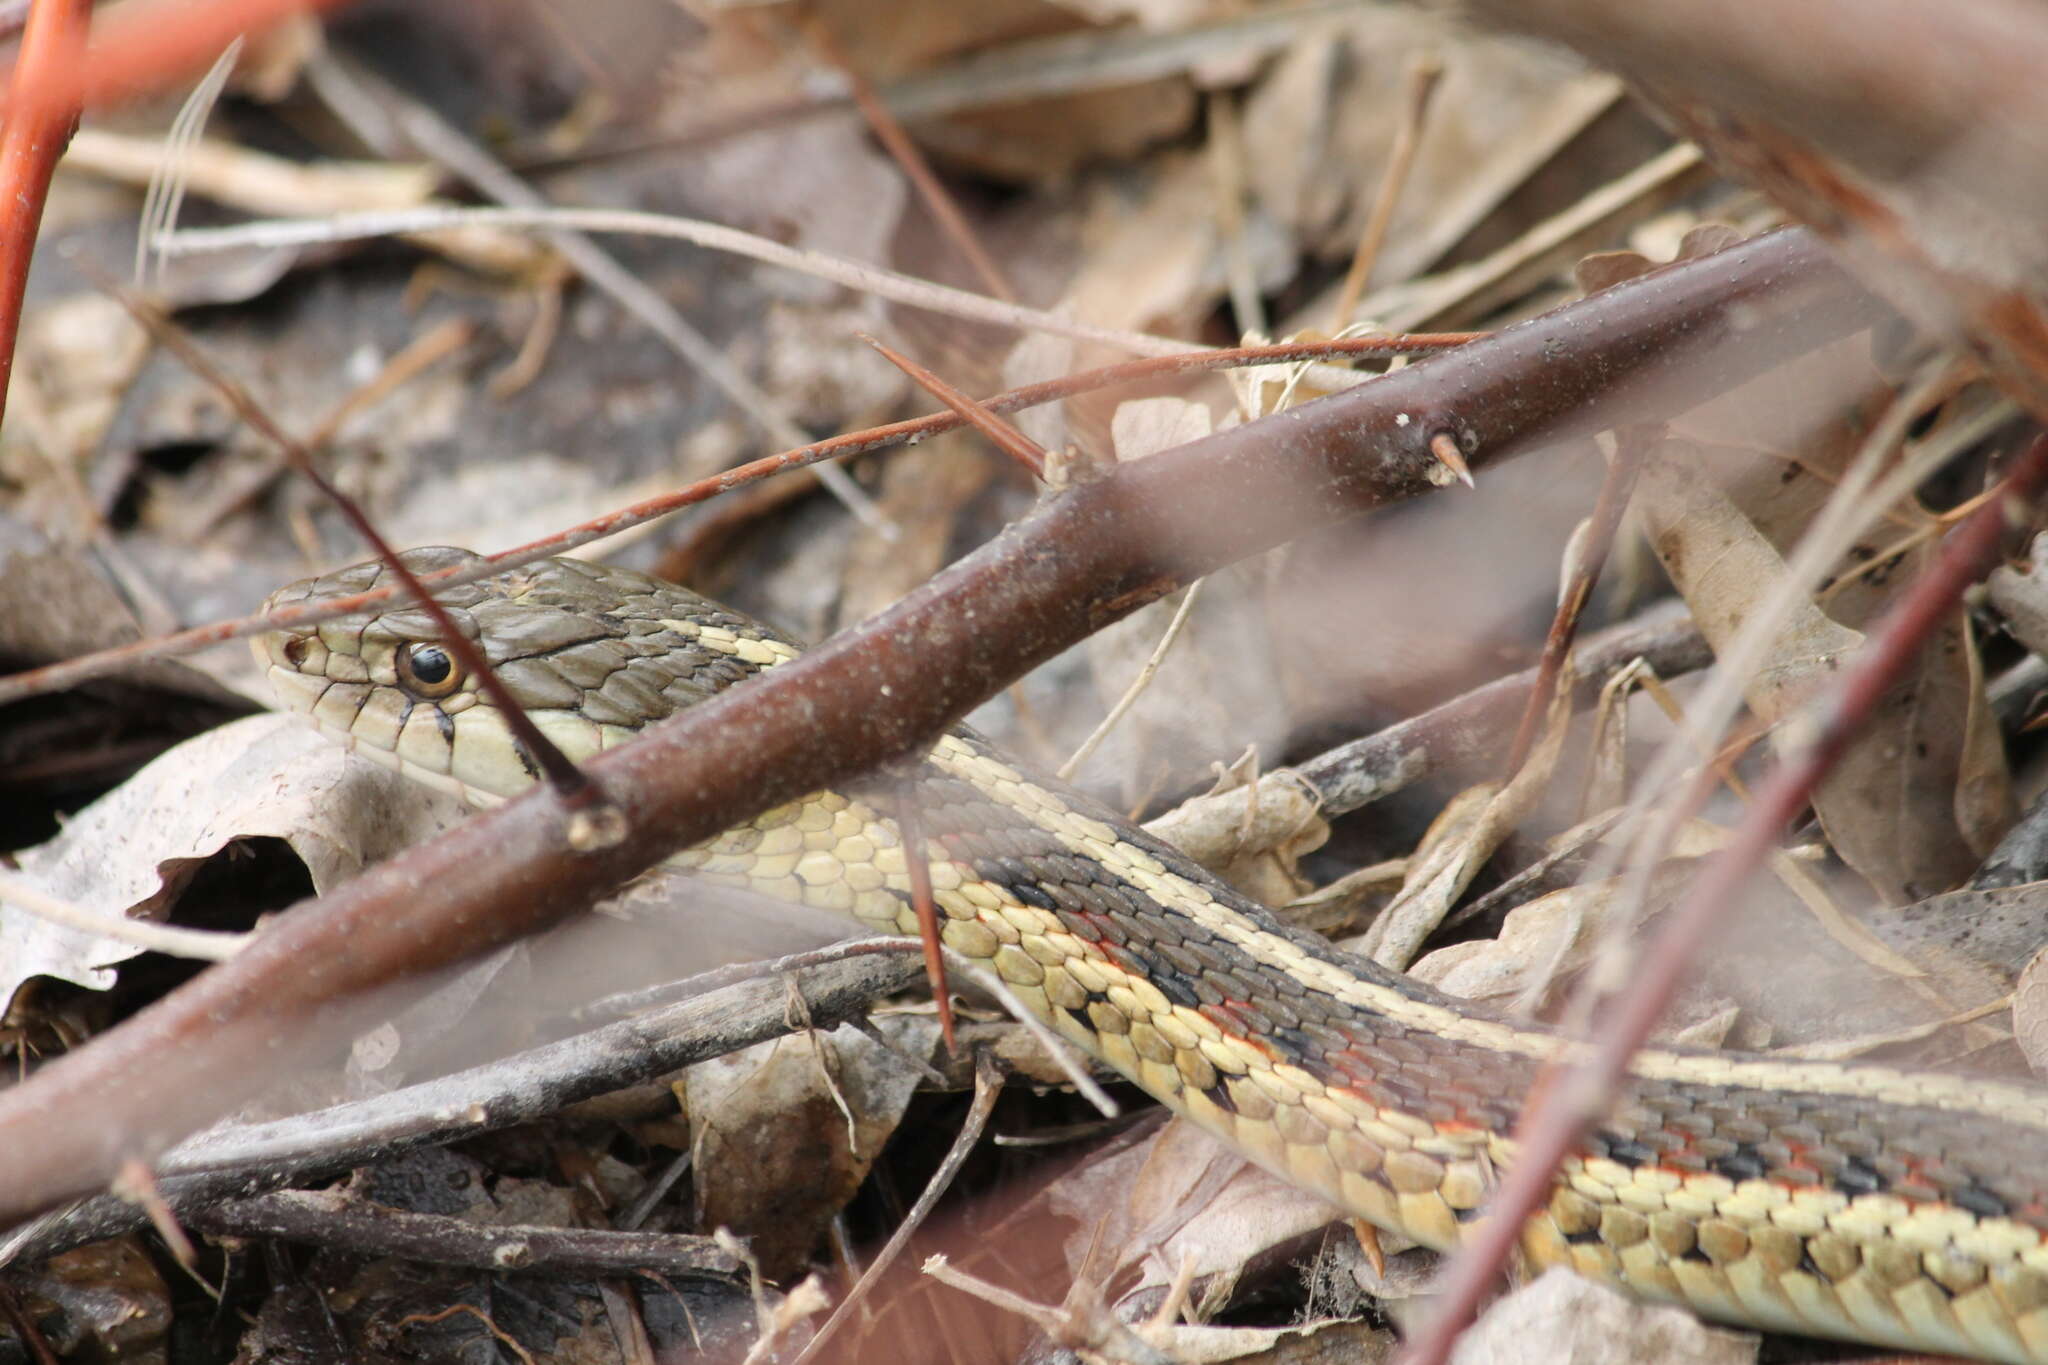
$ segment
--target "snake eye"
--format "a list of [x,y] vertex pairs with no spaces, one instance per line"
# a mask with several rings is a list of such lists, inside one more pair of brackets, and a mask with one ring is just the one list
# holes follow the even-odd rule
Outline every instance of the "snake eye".
[[451,656],[439,646],[430,644],[406,644],[399,647],[395,657],[396,672],[401,685],[416,695],[428,699],[437,699],[451,694],[461,683],[462,675]]

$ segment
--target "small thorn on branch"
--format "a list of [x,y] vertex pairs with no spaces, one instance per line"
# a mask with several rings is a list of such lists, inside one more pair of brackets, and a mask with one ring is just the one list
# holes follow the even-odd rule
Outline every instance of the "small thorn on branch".
[[1476,486],[1468,464],[1455,438],[1449,432],[1437,432],[1429,439],[1429,449],[1439,462],[1443,465],[1461,482],[1469,488]]
[[1015,426],[996,415],[985,405],[949,384],[934,373],[870,335],[861,332],[861,339],[983,434],[1001,450],[1022,465],[1038,480],[1043,480],[1050,457],[1045,449]]

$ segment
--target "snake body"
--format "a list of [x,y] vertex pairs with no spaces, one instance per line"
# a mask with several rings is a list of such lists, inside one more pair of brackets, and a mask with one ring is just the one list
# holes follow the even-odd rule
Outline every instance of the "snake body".
[[[1512,1122],[1541,1068],[1569,1045],[1554,1034],[1489,1015],[1290,928],[1183,857],[1074,792],[1024,773],[964,728],[933,746],[914,791],[945,943],[991,970],[1062,1035],[1263,1166],[1357,1216],[1436,1248],[1452,1249],[1480,1216],[1497,1172],[1513,1162]],[[2048,1091],[1972,1078],[1739,1054],[1651,1049],[1521,1235],[1523,1254],[1719,1320],[1778,1330],[2011,1361],[2048,1360]],[[575,759],[630,740],[646,724],[795,656],[796,646],[753,620],[644,574],[552,559],[448,591],[441,599],[549,738]],[[519,794],[535,776],[494,707],[436,644],[436,627],[415,607],[263,636],[255,648],[281,698],[363,754],[482,806]],[[900,785],[817,793],[739,825],[673,859],[702,876],[846,914],[885,933],[916,933],[905,850],[892,815]],[[296,584],[273,595],[272,606],[362,591],[387,581],[374,563]],[[416,573],[475,561],[466,551],[424,548],[406,556]]]

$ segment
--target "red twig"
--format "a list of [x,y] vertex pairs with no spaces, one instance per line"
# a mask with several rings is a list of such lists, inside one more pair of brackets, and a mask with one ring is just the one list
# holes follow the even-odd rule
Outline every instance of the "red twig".
[[0,413],[4,408],[19,326],[21,305],[51,176],[79,115],[75,94],[67,89],[81,63],[90,15],[90,0],[38,0],[30,13],[8,95],[4,128],[0,128]]
[[927,980],[933,995],[944,1042],[949,1054],[957,1054],[957,1042],[938,914],[935,903],[929,863],[929,848],[923,833],[921,814],[915,783],[906,779],[898,786],[897,821],[904,849],[907,876],[910,882]]
[[[196,5],[189,0],[139,0],[121,7],[95,26],[94,37],[81,57],[53,77],[48,98],[80,108],[95,108],[161,89],[187,73],[201,69],[213,62],[234,39],[265,29],[292,15],[333,6],[338,0],[214,0]],[[14,94],[10,92],[7,113],[11,117]]]
[[864,332],[861,339],[984,435],[1037,479],[1043,480],[1048,460],[1047,452],[1021,430],[997,416],[986,406],[948,383],[935,373]]
[[1585,1064],[1543,1086],[1516,1125],[1514,1163],[1495,1196],[1481,1231],[1453,1259],[1444,1277],[1439,1311],[1405,1354],[1404,1365],[1440,1365],[1518,1241],[1522,1227],[1549,1192],[1555,1170],[1607,1107],[1631,1060],[1665,1009],[1683,971],[1815,788],[1871,717],[1881,699],[1968,587],[1993,567],[2005,528],[2027,523],[2027,507],[2048,481],[2048,437],[2038,437],[2018,459],[1995,494],[1949,538],[1940,555],[1878,626],[1865,650],[1816,711],[1812,738],[1804,752],[1786,757],[1764,782],[1732,842],[1707,867],[1652,941],[1627,989],[1593,1032],[1598,1044]]

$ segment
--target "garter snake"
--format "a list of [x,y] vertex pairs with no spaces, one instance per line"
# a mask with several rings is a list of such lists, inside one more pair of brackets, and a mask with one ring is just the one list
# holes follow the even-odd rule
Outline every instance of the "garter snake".
[[[1555,1035],[1472,1008],[1290,928],[1177,853],[1063,786],[1025,774],[964,728],[938,741],[914,788],[945,943],[993,971],[1061,1034],[1262,1165],[1356,1215],[1440,1249],[1459,1243],[1513,1152],[1509,1136],[1521,1098],[1565,1044]],[[2048,1361],[2048,1093],[2016,1083],[1740,1054],[1651,1049],[1521,1235],[1523,1254],[1725,1322],[2011,1361]],[[797,648],[762,625],[685,590],[629,571],[552,559],[449,590],[440,597],[548,737],[575,759],[630,740],[643,725],[795,656]],[[255,650],[280,698],[364,755],[482,806],[519,794],[535,773],[490,702],[456,666],[424,612],[408,607],[260,637]],[[671,860],[704,876],[849,915],[885,933],[916,933],[905,852],[891,813],[904,788],[896,782],[814,794],[735,827]],[[386,576],[372,563],[296,584],[272,596],[272,606],[367,590]],[[408,552],[417,573],[475,561],[466,551],[438,548]]]

